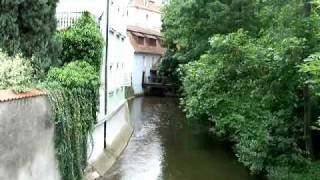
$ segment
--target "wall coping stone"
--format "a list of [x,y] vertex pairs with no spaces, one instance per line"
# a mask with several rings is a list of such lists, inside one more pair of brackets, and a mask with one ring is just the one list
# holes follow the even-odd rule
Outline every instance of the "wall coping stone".
[[15,93],[14,91],[10,90],[0,90],[0,102],[5,102],[17,100],[22,99],[34,97],[46,95],[46,93],[42,91],[35,89],[32,90],[27,92],[19,93]]

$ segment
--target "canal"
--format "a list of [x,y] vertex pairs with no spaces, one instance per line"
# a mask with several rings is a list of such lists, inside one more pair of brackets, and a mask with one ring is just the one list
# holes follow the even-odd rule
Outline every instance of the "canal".
[[250,180],[256,179],[250,175],[247,169],[242,166],[236,159],[231,150],[230,146],[222,142],[214,140],[206,131],[196,127],[188,125],[185,115],[179,108],[177,99],[169,98],[143,97],[132,100],[129,104],[134,129],[134,133],[126,149],[111,169],[106,173],[102,179],[107,180],[236,180]]

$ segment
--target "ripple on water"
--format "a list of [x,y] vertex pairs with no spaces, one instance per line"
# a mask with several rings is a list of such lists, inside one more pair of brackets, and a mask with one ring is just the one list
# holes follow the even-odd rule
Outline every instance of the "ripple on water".
[[226,148],[226,144],[216,141],[209,137],[207,133],[202,131],[196,131],[191,127],[187,126],[185,115],[179,110],[177,100],[170,98],[157,98],[150,97],[146,98],[137,98],[130,103],[131,117],[134,129],[134,133],[126,149],[118,160],[110,170],[106,173],[102,179],[107,180],[202,180],[247,180],[254,179],[242,165],[238,163],[229,148]]

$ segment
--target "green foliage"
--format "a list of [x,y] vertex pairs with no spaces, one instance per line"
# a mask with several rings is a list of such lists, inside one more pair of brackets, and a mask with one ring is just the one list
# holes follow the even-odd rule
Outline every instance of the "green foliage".
[[[311,164],[305,156],[305,149],[301,146],[304,141],[303,134],[303,107],[304,103],[302,95],[305,79],[299,71],[299,67],[313,77],[317,77],[318,55],[316,54],[311,56],[306,60],[306,64],[301,66],[305,58],[319,50],[319,15],[313,10],[309,16],[304,15],[305,6],[299,1],[288,3],[284,0],[277,3],[267,1],[258,4],[258,14],[261,30],[258,36],[252,36],[252,33],[242,30],[225,35],[213,35],[209,42],[210,46],[207,53],[203,54],[199,60],[184,65],[180,69],[184,94],[182,104],[189,118],[200,122],[208,120],[212,122],[211,132],[222,137],[227,137],[235,143],[234,149],[239,160],[254,173],[267,172],[269,179],[298,179],[302,177],[309,179],[316,179],[318,166]],[[312,78],[306,81],[315,84],[318,80]],[[272,23],[265,17],[273,17]],[[171,58],[177,58],[176,53]]]
[[61,68],[52,68],[48,73],[46,83],[46,87],[49,92],[49,96],[54,114],[55,130],[55,140],[56,154],[59,161],[59,167],[61,174],[63,180],[78,180],[83,178],[83,171],[86,167],[87,163],[87,157],[88,137],[91,133],[96,122],[97,102],[98,90],[100,85],[99,74],[99,69],[102,56],[103,46],[103,39],[101,35],[97,24],[92,16],[86,11],[77,22],[70,28],[58,34],[58,39],[62,41],[63,45],[63,50],[60,57],[65,65]]
[[88,12],[84,12],[79,20],[70,28],[59,33],[59,38],[61,39],[63,46],[63,50],[61,54],[61,58],[64,64],[73,61],[81,59],[86,61],[97,68],[99,69],[102,56],[103,48],[104,45],[102,36],[97,23],[92,15]]
[[88,63],[84,61],[75,61],[68,64],[67,64],[62,68],[54,68],[49,71],[47,79],[48,82],[59,82],[59,84],[65,88],[73,89],[74,88],[80,88],[87,89],[87,88],[92,90],[100,88],[99,87],[99,83],[100,83],[97,71],[97,69],[96,69]]
[[59,54],[59,45],[54,36],[56,28],[56,24],[55,13],[57,0],[11,0],[9,1],[0,1],[1,12],[0,15],[0,47],[11,56],[19,53],[28,58],[34,57],[31,62],[35,69],[35,73],[41,77],[52,65],[60,64],[56,56]]
[[10,89],[16,92],[24,92],[30,90],[32,82],[33,76],[33,69],[29,61],[28,61],[20,56],[22,55],[17,55],[13,57],[9,57],[6,53],[3,53],[0,49],[0,65],[1,63],[0,70],[0,89],[4,90],[9,89]]
[[[300,71],[305,78],[305,83],[311,88],[313,93],[317,96],[319,97],[320,95],[320,53],[318,52],[316,53],[311,55],[307,58],[305,59],[303,64],[298,67],[300,67]],[[318,119],[318,121],[313,125],[320,127],[320,119]]]
[[174,79],[177,79],[177,73],[175,72],[179,64],[184,64],[199,59],[199,57],[209,49],[208,39],[214,34],[225,34],[235,31],[240,28],[242,28],[254,35],[258,33],[258,29],[257,26],[259,23],[255,12],[257,8],[256,5],[255,0],[187,0],[189,1],[181,0],[172,0],[163,10],[164,14],[163,21],[163,29],[166,46],[170,49],[169,56],[166,56],[162,61],[160,72],[166,74]]
[[66,65],[61,68],[54,68],[49,71],[46,86],[49,92],[49,97],[54,115],[53,119],[55,123],[55,142],[56,154],[59,161],[59,168],[63,180],[77,180],[82,179],[84,170],[87,164],[87,152],[88,138],[96,122],[96,101],[98,93],[99,81],[98,73],[96,69],[85,61],[76,61]]
[[210,39],[211,47],[209,53],[202,56],[199,61],[187,64],[183,67],[185,75],[183,79],[184,95],[183,102],[188,118],[203,120],[209,119],[214,125],[211,129],[212,132],[223,137],[229,137],[235,144],[235,151],[240,161],[250,168],[252,172],[258,173],[285,161],[297,164],[303,162],[302,151],[299,147],[298,144],[302,134],[302,125],[294,115],[294,111],[298,108],[299,99],[294,92],[298,90],[298,73],[295,71],[288,71],[288,69],[294,69],[299,62],[300,42],[297,38],[284,39],[282,43],[270,42],[268,38],[254,39],[241,30],[236,33],[232,33],[228,35],[217,35]]
[[320,173],[320,164],[318,163],[308,163],[307,165],[299,167],[292,167],[288,166],[282,167],[278,167],[274,168],[269,171],[270,172],[268,176],[269,179],[284,180],[315,180],[319,179]]

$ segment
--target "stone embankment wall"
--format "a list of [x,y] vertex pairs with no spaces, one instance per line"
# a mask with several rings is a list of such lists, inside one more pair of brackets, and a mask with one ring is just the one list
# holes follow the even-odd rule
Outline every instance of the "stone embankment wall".
[[[37,91],[33,91],[29,93],[16,95],[16,94],[0,91],[0,180],[60,180],[60,176],[58,168],[58,162],[55,157],[54,140],[54,125],[50,119],[50,106],[47,97]],[[102,122],[97,124],[92,135],[94,146],[88,148],[89,156],[89,167],[88,165],[85,179],[88,180],[94,179],[104,174],[110,168],[120,155],[129,141],[133,131],[129,114],[129,109],[127,101],[104,119],[107,123],[105,130]],[[104,137],[106,137],[105,141],[107,146],[104,150]]]
[[0,95],[0,179],[7,180],[59,180],[60,178],[57,160],[55,159],[54,140],[54,127],[49,118],[50,115],[48,99],[44,96],[28,97],[19,96],[7,98]]

